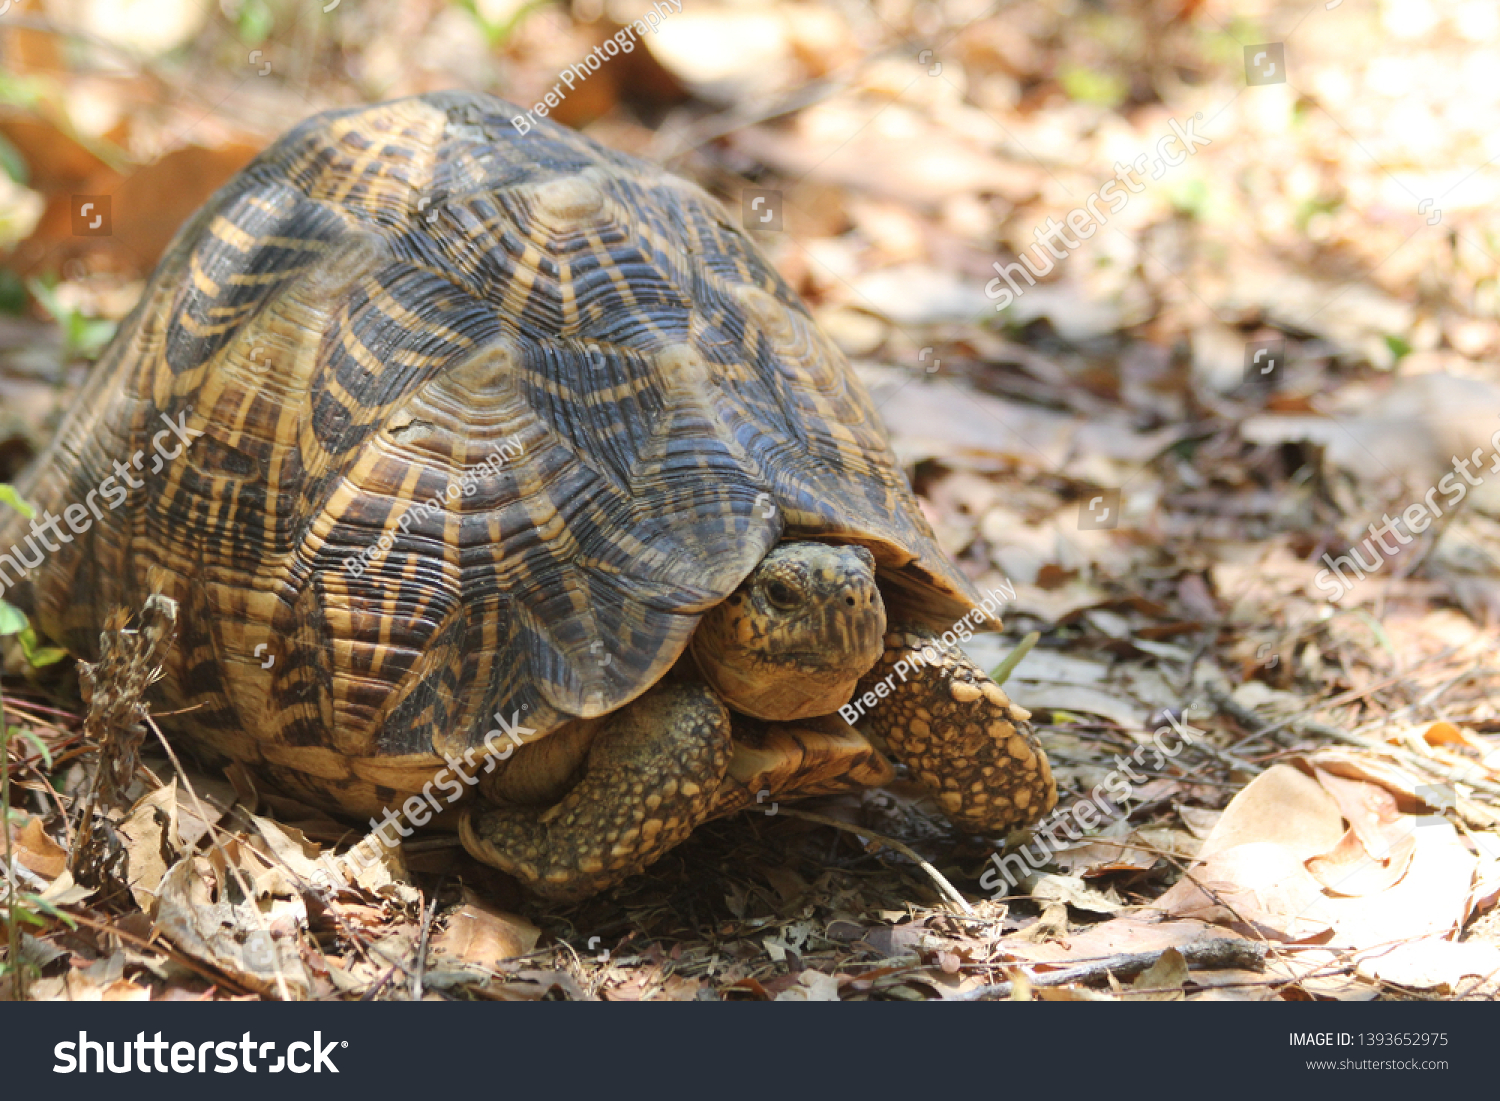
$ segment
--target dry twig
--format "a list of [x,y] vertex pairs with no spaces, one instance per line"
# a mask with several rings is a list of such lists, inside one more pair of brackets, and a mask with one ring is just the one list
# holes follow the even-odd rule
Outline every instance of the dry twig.
[[[1103,959],[1029,977],[1032,987],[1052,987],[1099,982],[1111,974],[1118,978],[1130,978],[1145,971],[1155,964],[1168,949],[1154,951],[1120,954]],[[1266,944],[1239,938],[1212,938],[1177,948],[1187,963],[1205,969],[1235,969],[1259,971],[1264,967],[1267,950]],[[1014,983],[1004,982],[983,986],[956,996],[955,1000],[972,1001],[987,997],[1009,997],[1014,989]]]
[[904,843],[869,830],[865,828],[813,813],[789,808],[781,808],[779,813],[830,827],[875,841],[896,851],[914,861],[934,882],[959,911],[966,916],[974,916],[974,911],[963,896],[935,867]]

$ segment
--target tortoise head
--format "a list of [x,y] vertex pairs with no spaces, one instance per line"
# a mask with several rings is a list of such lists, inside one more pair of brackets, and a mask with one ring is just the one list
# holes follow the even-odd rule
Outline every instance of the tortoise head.
[[848,701],[858,680],[882,655],[886,618],[872,554],[864,548],[797,541],[776,546],[728,598],[705,615],[694,634],[693,653],[702,674],[729,707],[755,717],[775,721],[788,721],[830,714]]

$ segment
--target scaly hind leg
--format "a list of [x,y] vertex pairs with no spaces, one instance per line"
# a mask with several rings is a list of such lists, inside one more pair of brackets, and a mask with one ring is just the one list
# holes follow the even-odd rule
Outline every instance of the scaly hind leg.
[[700,684],[661,685],[609,717],[590,746],[580,781],[561,801],[548,808],[479,806],[467,813],[459,824],[463,845],[473,856],[514,876],[537,895],[560,901],[580,899],[601,891],[642,870],[687,838],[709,816],[733,754],[729,713],[713,692]]

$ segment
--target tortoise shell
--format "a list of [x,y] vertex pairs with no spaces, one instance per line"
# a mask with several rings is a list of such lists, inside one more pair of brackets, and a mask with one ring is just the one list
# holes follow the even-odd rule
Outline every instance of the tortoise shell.
[[[724,599],[782,538],[858,543],[873,551],[883,592],[911,618],[944,627],[976,607],[975,591],[940,550],[907,485],[867,391],[794,293],[712,197],[687,182],[546,121],[518,135],[509,103],[483,95],[438,93],[315,116],[284,136],[217,193],[180,232],[56,438],[19,488],[41,511],[60,517],[42,565],[9,594],[77,655],[93,657],[107,613],[162,592],[180,603],[181,636],[167,663],[163,691],[181,732],[294,788],[324,794],[361,813],[430,779],[434,756],[480,745],[499,717],[545,734],[574,718],[600,716],[641,695],[679,659],[702,613]],[[0,585],[41,548],[14,518],[0,534]]]

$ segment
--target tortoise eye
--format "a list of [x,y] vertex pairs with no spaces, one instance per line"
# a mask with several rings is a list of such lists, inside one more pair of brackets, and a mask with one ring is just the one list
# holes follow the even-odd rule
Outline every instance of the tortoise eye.
[[798,604],[798,595],[794,589],[779,579],[772,579],[765,587],[766,596],[773,605],[782,609],[790,609]]

